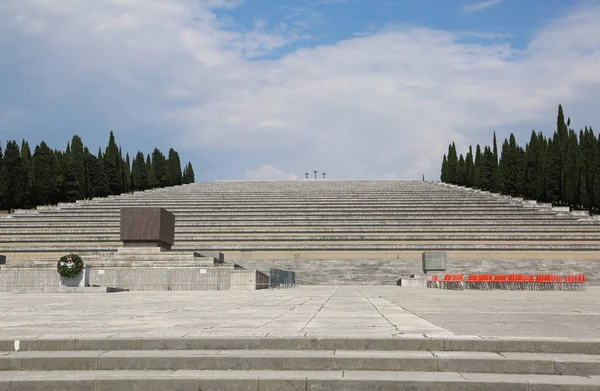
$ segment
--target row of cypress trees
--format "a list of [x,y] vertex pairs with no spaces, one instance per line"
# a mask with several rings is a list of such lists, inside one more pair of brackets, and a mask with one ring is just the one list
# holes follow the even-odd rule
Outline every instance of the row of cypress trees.
[[116,195],[137,190],[143,190],[195,182],[194,171],[190,162],[182,170],[179,155],[174,149],[170,149],[167,157],[157,148],[150,154],[137,153],[132,162],[128,153],[124,157],[120,146],[116,144],[114,135],[111,130],[108,144],[103,153],[100,148],[96,155],[84,146],[80,137],[75,134],[64,151],[52,149],[43,141],[35,147],[33,155],[27,141],[23,140],[20,146],[14,141],[8,141],[3,154],[0,142],[0,209],[32,208],[38,205],[55,204],[59,202],[72,202],[79,199]]
[[558,105],[557,128],[552,137],[546,137],[540,132],[532,131],[529,143],[522,147],[518,145],[512,133],[509,138],[504,140],[499,157],[495,132],[492,147],[486,146],[482,150],[478,144],[474,154],[471,145],[466,155],[457,156],[455,143],[450,144],[447,155],[442,156],[441,181],[449,183],[538,200],[542,202],[550,202],[557,205],[567,205],[573,208],[594,211],[600,210],[600,139],[595,134],[591,127],[586,127],[577,134],[570,126],[570,118],[565,122],[562,106]]

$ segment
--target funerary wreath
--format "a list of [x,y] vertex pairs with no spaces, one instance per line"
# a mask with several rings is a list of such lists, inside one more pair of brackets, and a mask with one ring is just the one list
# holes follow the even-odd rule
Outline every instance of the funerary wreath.
[[84,265],[82,259],[78,255],[74,254],[68,254],[60,258],[57,265],[57,270],[60,276],[67,278],[73,278],[77,276],[83,269]]

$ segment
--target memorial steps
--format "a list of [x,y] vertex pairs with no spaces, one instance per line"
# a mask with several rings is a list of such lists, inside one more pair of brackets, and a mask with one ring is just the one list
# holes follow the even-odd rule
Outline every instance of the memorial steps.
[[[119,234],[119,208],[130,206],[162,206],[176,215],[175,251],[224,251],[227,260],[251,267],[277,267],[299,271],[299,283],[350,283],[361,270],[371,276],[358,277],[359,282],[392,283],[398,273],[418,271],[421,251],[448,251],[454,272],[492,272],[493,260],[500,260],[506,272],[544,272],[559,269],[561,262],[569,267],[568,273],[586,272],[592,281],[600,268],[595,267],[600,249],[600,221],[581,212],[574,212],[544,204],[431,182],[386,180],[374,181],[301,180],[276,182],[230,181],[201,183],[114,196],[52,207],[40,207],[34,212],[22,212],[0,219],[0,254],[6,254],[9,261],[40,259],[53,260],[67,252],[87,253],[113,251],[121,245]],[[528,269],[533,263],[521,261],[537,261],[535,270]]]
[[206,391],[227,389],[272,391],[341,390],[458,390],[563,391],[600,390],[600,346],[598,341],[491,338],[460,336],[402,336],[398,338],[174,338],[102,339],[70,339],[0,340],[0,391],[63,389],[78,391],[119,390],[163,390],[168,389]]

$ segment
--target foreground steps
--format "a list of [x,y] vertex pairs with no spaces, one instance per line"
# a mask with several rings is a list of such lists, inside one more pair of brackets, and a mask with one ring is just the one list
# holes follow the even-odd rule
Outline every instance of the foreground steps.
[[503,339],[460,336],[441,336],[403,335],[398,338],[375,339],[359,338],[170,338],[114,339],[40,339],[0,341],[0,390],[43,390],[52,389],[85,390],[212,390],[395,390],[399,389],[422,390],[600,390],[600,340],[538,339],[514,338]]
[[166,390],[193,391],[237,390],[244,391],[292,391],[321,390],[372,391],[413,390],[426,391],[433,390],[460,391],[470,390],[487,391],[600,391],[600,377],[561,376],[549,375],[503,375],[474,373],[436,372],[343,371],[197,371],[179,370],[177,371],[97,371],[65,372],[61,371],[45,372],[5,372],[0,380],[0,391],[45,391],[51,389],[79,391],[129,390],[160,391]]

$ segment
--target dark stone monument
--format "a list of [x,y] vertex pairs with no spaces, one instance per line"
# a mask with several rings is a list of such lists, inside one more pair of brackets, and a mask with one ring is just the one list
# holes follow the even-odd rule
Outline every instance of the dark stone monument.
[[120,235],[124,247],[160,247],[169,250],[174,243],[175,215],[162,208],[137,207],[121,208],[120,231]]

